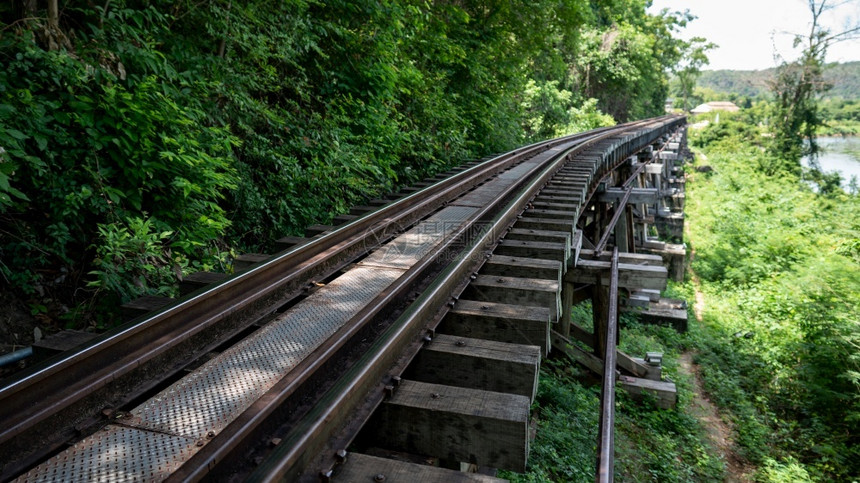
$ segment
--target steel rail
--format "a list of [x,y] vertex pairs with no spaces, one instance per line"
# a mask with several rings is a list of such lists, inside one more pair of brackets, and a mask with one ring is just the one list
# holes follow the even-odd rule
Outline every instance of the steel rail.
[[[433,329],[444,312],[446,303],[465,286],[464,282],[483,262],[495,243],[498,232],[491,230],[474,241],[468,250],[440,274],[435,281],[398,319],[375,344],[365,356],[340,378],[336,386],[330,390],[323,404],[317,406],[283,439],[281,443],[251,477],[252,481],[268,481],[296,476],[313,457],[308,454],[318,451],[335,427],[341,426],[359,402],[355,400],[357,394],[369,394],[367,407],[373,408],[380,404],[384,396],[383,388],[387,376],[399,375],[398,371],[388,372],[397,361],[402,369],[421,347],[420,340],[424,329]],[[493,221],[494,226],[510,226],[540,188],[566,163],[567,154],[560,156],[526,187]],[[601,140],[625,130],[621,129],[602,135]],[[352,439],[347,436],[340,447],[344,447]],[[660,118],[653,123],[666,121],[673,118]],[[583,145],[575,149],[584,149]]]
[[[16,436],[35,431],[35,437],[51,441],[50,435],[58,433],[53,426],[72,427],[85,416],[91,417],[116,398],[129,393],[128,375],[156,371],[147,364],[154,365],[167,351],[180,347],[186,359],[191,349],[180,345],[189,338],[211,329],[226,319],[240,317],[244,320],[255,320],[277,308],[269,302],[282,299],[286,293],[295,293],[322,267],[332,264],[331,259],[340,255],[360,253],[370,243],[378,244],[377,234],[393,224],[403,226],[413,223],[497,173],[525,159],[565,142],[593,134],[592,132],[525,146],[454,175],[446,180],[412,194],[305,244],[287,250],[254,268],[234,276],[210,288],[201,290],[156,313],[128,323],[78,350],[34,367],[22,377],[0,388],[0,444],[15,443]],[[0,461],[0,473],[8,473],[8,461]],[[109,394],[101,398],[93,398],[93,394],[101,390]],[[53,441],[54,446],[62,443],[64,436]],[[253,313],[238,315],[247,310]],[[204,348],[212,344],[199,344]]]
[[[272,306],[260,308],[256,304],[274,299],[297,288],[289,284],[315,273],[314,269],[332,264],[331,259],[340,255],[353,254],[370,242],[379,243],[374,230],[383,231],[392,224],[409,225],[497,173],[523,159],[566,142],[596,136],[592,131],[521,148],[459,173],[444,181],[408,196],[303,245],[295,247],[248,271],[234,276],[211,288],[202,290],[153,315],[136,320],[71,354],[35,367],[22,378],[0,389],[0,444],[29,430],[91,394],[98,388],[115,385],[117,390],[125,390],[120,378],[140,369],[167,351],[180,345],[183,334],[198,334],[250,307],[254,315],[241,315],[244,319],[273,311]],[[392,300],[406,288],[391,289],[381,296],[377,308],[382,307],[382,298]],[[355,320],[369,320],[378,309],[366,309]],[[611,137],[619,127],[599,130],[600,139]],[[319,366],[325,358],[306,362],[309,369]],[[335,351],[338,342],[325,344],[324,351]],[[59,385],[72,391],[58,395],[54,390]],[[619,129],[632,129],[641,123],[629,123]],[[291,375],[287,378],[297,381],[302,377]],[[658,123],[672,118],[661,118]]]
[[614,479],[614,431],[615,409],[615,372],[616,358],[617,320],[618,274],[619,255],[617,247],[614,247],[611,261],[608,320],[605,343],[606,348],[604,362],[600,406],[599,440],[595,481],[599,483],[611,483]]
[[[266,418],[295,391],[301,383],[308,380],[314,372],[342,348],[368,323],[385,307],[403,297],[403,292],[408,291],[439,257],[448,250],[453,243],[472,231],[472,223],[480,221],[496,208],[495,204],[489,204],[471,217],[472,222],[463,226],[412,267],[390,287],[356,315],[350,321],[336,336],[330,339],[313,355],[296,368],[265,397],[261,399],[262,403],[246,412],[241,419],[224,430],[216,441],[201,450],[170,478],[175,481],[200,479],[211,470],[214,465],[223,460],[250,434],[260,426],[265,424]],[[544,167],[539,166],[523,176],[520,182],[509,187],[499,194],[497,200],[505,199],[512,193],[522,189],[522,183],[533,177]],[[590,132],[569,143],[578,143],[573,149],[581,149],[595,140],[607,136]],[[302,429],[301,434],[306,437],[312,437],[314,432]],[[570,154],[570,149],[559,154],[555,158],[564,158]],[[343,396],[348,397],[355,392],[349,390]],[[324,418],[326,425],[332,424],[330,418]],[[489,234],[500,235],[491,229]]]
[[[0,389],[0,448],[11,446],[16,453],[8,450],[0,461],[0,476],[7,477],[27,463],[26,451],[17,446],[21,435],[43,440],[42,455],[68,438],[68,432],[84,418],[93,418],[107,405],[133,391],[129,389],[131,375],[150,377],[154,369],[147,365],[166,365],[159,358],[172,349],[180,348],[186,360],[192,350],[181,345],[189,338],[205,331],[221,331],[221,338],[195,348],[198,354],[275,309],[287,294],[294,295],[319,271],[332,265],[332,259],[339,256],[350,258],[364,252],[369,244],[379,245],[378,233],[387,234],[390,226],[407,226],[426,216],[461,194],[520,161],[563,143],[594,134],[589,132],[525,146],[458,173],[447,179],[403,198],[300,246],[291,248],[252,269],[234,276],[210,288],[204,289],[154,314],[137,319],[103,336],[73,353],[63,355],[33,368],[22,377]],[[238,317],[248,322],[240,325],[240,329],[226,331],[218,325]],[[162,369],[162,379],[171,373]],[[65,435],[55,427],[67,428]],[[174,373],[179,367],[174,363],[171,367]]]

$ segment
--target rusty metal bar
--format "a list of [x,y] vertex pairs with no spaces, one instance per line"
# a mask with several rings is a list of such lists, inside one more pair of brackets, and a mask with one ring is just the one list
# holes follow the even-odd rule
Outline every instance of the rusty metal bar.
[[596,245],[594,251],[598,257],[605,247],[608,241],[610,235],[618,222],[623,211],[623,207],[627,204],[632,192],[633,188],[632,186],[628,187],[623,197],[619,201],[613,216],[606,228],[604,233]]
[[608,320],[606,335],[606,350],[605,354],[601,395],[601,403],[597,468],[595,481],[599,483],[611,483],[614,479],[614,439],[615,401],[615,379],[617,327],[618,268],[619,258],[617,246],[613,251],[611,266]]

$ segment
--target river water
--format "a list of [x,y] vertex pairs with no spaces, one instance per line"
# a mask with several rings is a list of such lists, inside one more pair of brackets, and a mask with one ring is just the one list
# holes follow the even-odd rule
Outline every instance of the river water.
[[[834,171],[838,171],[842,177],[842,187],[846,189],[852,176],[856,176],[860,181],[860,137],[820,137],[818,141],[821,151],[818,157],[818,162],[822,170],[826,172]],[[803,166],[809,166],[809,160],[804,157]]]

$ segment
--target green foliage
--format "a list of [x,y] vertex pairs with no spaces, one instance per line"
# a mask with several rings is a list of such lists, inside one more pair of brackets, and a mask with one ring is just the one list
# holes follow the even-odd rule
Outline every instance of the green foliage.
[[697,80],[701,73],[701,68],[709,63],[706,52],[716,47],[716,44],[711,43],[701,37],[695,37],[683,45],[683,53],[680,64],[674,68],[675,79],[677,80],[677,86],[675,94],[680,97],[680,102],[675,102],[674,106],[679,107],[686,112],[695,107],[694,100],[694,92]]
[[[620,481],[715,481],[723,478],[724,464],[706,442],[704,430],[688,408],[693,395],[685,376],[678,372],[677,356],[689,343],[687,336],[667,327],[640,324],[635,315],[624,313],[621,317],[621,349],[631,354],[643,354],[648,351],[662,351],[665,355],[664,371],[668,378],[678,383],[680,404],[672,410],[659,409],[651,402],[635,402],[622,391],[617,392],[615,442],[616,449],[615,466],[616,479]],[[538,432],[532,444],[527,473],[520,475],[505,471],[501,476],[516,482],[561,481],[593,481],[599,411],[599,386],[566,357],[543,361],[537,399],[533,411],[538,417]],[[590,303],[586,302],[573,307],[572,321],[584,327],[590,327],[592,318]]]
[[610,126],[616,124],[611,116],[601,113],[597,108],[597,99],[587,99],[578,106],[572,101],[573,96],[570,91],[558,88],[558,81],[548,81],[539,86],[534,80],[529,80],[526,86],[522,106],[528,117],[525,121],[525,129],[529,140],[536,141],[594,129],[599,127]]
[[690,133],[690,141],[692,145],[702,147],[706,146],[713,150],[728,151],[737,149],[737,140],[742,139],[753,140],[753,142],[760,139],[760,130],[754,123],[750,123],[748,117],[738,113],[719,112],[720,117],[718,122],[715,114],[698,117],[697,120],[706,120],[710,123],[703,129],[695,130]]
[[[821,64],[820,69],[820,78],[815,81],[820,86],[827,86],[828,90],[819,90],[816,94],[818,108],[813,123],[820,121],[814,132],[819,135],[830,136],[857,135],[860,131],[860,100],[860,62]],[[734,71],[728,70],[704,71],[698,80],[694,96],[695,102],[722,101],[729,100],[743,108],[749,108],[755,103],[772,103],[777,99],[769,86],[777,87],[782,93],[788,93],[786,87],[803,71],[797,67],[786,66],[781,69],[767,69],[759,71]],[[761,116],[761,120],[770,123],[772,118],[774,126],[778,129],[790,120],[790,112],[786,108]],[[789,138],[781,141],[784,145],[773,149],[789,149],[792,156],[805,152],[803,143],[792,143]],[[681,90],[677,76],[673,81],[674,89]],[[794,97],[790,97],[791,102],[794,103]],[[805,126],[800,122],[799,127]]]
[[153,232],[152,221],[137,218],[129,220],[128,226],[98,225],[100,238],[95,246],[97,256],[93,264],[97,269],[89,273],[97,277],[89,285],[113,291],[123,299],[128,299],[141,292],[151,288],[162,295],[170,295],[162,284],[163,280],[173,275],[174,271],[181,272],[183,259],[180,255],[171,260],[169,248],[163,246],[165,241],[171,237],[172,232],[167,231],[159,233]]
[[[43,284],[35,270],[64,266],[71,272],[81,269],[77,261],[99,235],[98,224],[127,223],[146,214],[156,231],[173,233],[167,246],[186,256],[199,256],[198,248],[220,235],[230,223],[220,203],[226,191],[235,188],[235,173],[231,165],[231,150],[238,142],[227,130],[209,124],[205,113],[199,105],[179,104],[164,93],[165,86],[152,75],[128,75],[136,79],[133,86],[124,85],[114,73],[121,61],[108,66],[89,63],[62,52],[44,51],[26,34],[0,37],[0,52],[17,52],[0,75],[0,140],[3,151],[6,192],[10,194],[0,213],[9,228],[2,233],[5,277],[20,280],[22,289],[31,291]],[[189,81],[184,89],[194,90],[201,87]],[[128,61],[128,72],[134,64]]]
[[745,457],[760,466],[757,478],[762,481],[782,481],[856,478],[860,471],[857,453],[860,415],[860,353],[857,349],[860,338],[860,267],[852,251],[860,230],[855,215],[860,207],[858,198],[840,192],[815,194],[793,177],[767,177],[754,167],[763,162],[761,150],[735,138],[737,148],[732,152],[708,149],[708,162],[715,170],[706,178],[699,177],[688,186],[687,214],[697,222],[690,226],[689,239],[697,255],[691,266],[701,279],[706,301],[705,324],[695,342],[706,387],[714,402],[729,410],[737,432],[736,438]]
[[[734,94],[745,97],[763,99],[769,96],[768,82],[775,77],[775,68],[755,71],[729,70],[715,70],[703,71],[697,82],[698,87],[709,89],[724,97]],[[834,87],[822,96],[826,99],[832,98],[855,99],[860,98],[860,62],[852,62],[827,64],[823,74],[824,82]]]
[[[666,90],[665,71],[678,56],[673,31],[686,20],[679,14],[647,15],[644,0],[618,0],[598,6],[579,0],[524,2],[460,3],[401,1],[180,2],[123,0],[99,4],[75,0],[64,3],[58,23],[71,48],[43,36],[44,9],[22,20],[12,9],[0,8],[0,188],[2,274],[13,286],[31,295],[47,290],[73,307],[82,286],[119,290],[123,298],[171,291],[170,270],[142,271],[145,259],[182,260],[183,267],[220,267],[221,254],[231,249],[265,251],[273,239],[331,219],[352,204],[442,171],[469,158],[507,150],[527,142],[604,125],[619,120],[660,113]],[[146,240],[144,256],[118,242],[127,229],[129,240]],[[597,56],[591,54],[592,44],[605,37],[612,40]],[[170,237],[151,240],[151,234],[167,232]],[[144,219],[148,230],[130,228]]]
[[776,77],[771,86],[774,96],[771,130],[773,134],[770,151],[784,161],[775,172],[799,174],[801,169],[800,161],[803,156],[816,156],[818,149],[815,138],[819,127],[824,123],[818,104],[817,95],[828,88],[822,79],[824,50],[819,51],[812,47],[804,51],[801,60],[784,64],[778,68]]
[[500,476],[514,482],[581,481],[594,480],[595,444],[598,435],[599,387],[587,387],[576,381],[577,371],[566,361],[547,360],[542,363],[538,392],[533,412],[537,414],[538,424],[536,439],[531,444],[527,473],[500,472]]

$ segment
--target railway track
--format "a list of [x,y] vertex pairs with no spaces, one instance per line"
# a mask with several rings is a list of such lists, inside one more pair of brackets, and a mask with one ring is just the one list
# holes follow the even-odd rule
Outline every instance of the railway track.
[[161,310],[139,318],[81,347],[35,366],[0,387],[0,476],[24,481],[253,479],[273,480],[397,481],[397,475],[419,475],[427,481],[492,481],[491,477],[448,470],[462,464],[524,471],[528,451],[528,410],[535,393],[540,360],[552,349],[551,332],[564,317],[563,274],[577,258],[583,237],[576,224],[615,168],[682,125],[684,118],[664,117],[599,130],[528,146],[452,173],[445,178],[302,242],[228,279],[199,290]]

